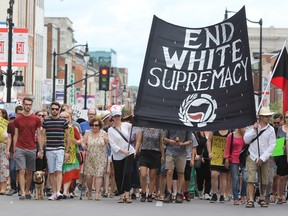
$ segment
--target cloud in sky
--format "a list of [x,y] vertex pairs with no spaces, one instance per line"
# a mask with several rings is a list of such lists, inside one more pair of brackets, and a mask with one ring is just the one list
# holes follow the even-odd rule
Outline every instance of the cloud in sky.
[[[174,24],[193,28],[206,26],[221,22],[224,18],[224,13],[226,8],[232,11],[239,11],[244,4],[246,7],[247,18],[254,21],[259,21],[261,17],[263,20],[263,27],[271,27],[269,26],[288,28],[287,19],[288,21],[287,7],[284,7],[288,4],[286,0],[278,0],[277,4],[273,4],[269,1],[257,0],[233,0],[201,0],[177,0],[96,0],[45,0],[45,16],[67,17],[72,21],[76,40],[80,43],[88,42],[90,49],[113,48],[117,53],[117,57],[118,67],[128,67],[129,75],[128,81],[130,85],[138,85],[141,77],[142,69],[152,21],[154,15],[166,21]],[[258,27],[260,25],[247,23],[251,27]]]

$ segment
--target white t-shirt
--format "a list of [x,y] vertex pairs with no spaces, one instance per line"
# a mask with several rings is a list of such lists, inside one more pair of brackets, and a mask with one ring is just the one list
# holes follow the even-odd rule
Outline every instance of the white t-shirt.
[[[128,142],[126,142],[118,132],[112,127],[111,126],[108,130],[108,135],[109,143],[111,147],[113,159],[116,160],[121,160],[125,158],[127,156],[121,152],[120,149],[123,149],[128,150],[128,145],[129,147],[129,155],[133,154],[135,153],[135,149],[131,145],[129,146]],[[122,122],[121,125],[120,131],[128,141],[130,140],[130,136],[132,124],[126,122]]]

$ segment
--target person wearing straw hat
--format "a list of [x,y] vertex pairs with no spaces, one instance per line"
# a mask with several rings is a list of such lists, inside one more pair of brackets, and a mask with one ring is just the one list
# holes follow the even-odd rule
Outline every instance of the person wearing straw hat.
[[260,182],[260,194],[259,203],[261,207],[268,207],[265,201],[265,192],[269,177],[269,159],[276,145],[276,138],[274,129],[269,123],[270,119],[274,113],[268,109],[270,108],[262,107],[258,114],[259,120],[252,126],[247,127],[244,137],[245,144],[250,144],[248,151],[250,156],[247,156],[246,164],[247,174],[247,185],[249,197],[246,206],[248,208],[254,208],[254,184],[256,181],[256,174],[257,172]]

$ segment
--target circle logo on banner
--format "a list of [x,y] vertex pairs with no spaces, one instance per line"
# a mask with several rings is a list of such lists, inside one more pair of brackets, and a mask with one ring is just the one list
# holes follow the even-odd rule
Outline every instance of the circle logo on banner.
[[202,127],[206,126],[208,122],[212,122],[215,120],[216,116],[215,111],[217,108],[217,103],[215,99],[212,99],[211,95],[205,94],[191,94],[184,100],[180,106],[178,116],[179,114],[179,120],[183,122],[183,124],[192,128],[196,123],[197,127]]

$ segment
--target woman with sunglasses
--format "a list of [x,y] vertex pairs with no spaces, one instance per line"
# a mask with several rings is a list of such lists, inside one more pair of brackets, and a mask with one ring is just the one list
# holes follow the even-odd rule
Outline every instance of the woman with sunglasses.
[[114,126],[109,128],[108,133],[109,143],[111,147],[112,153],[112,159],[114,167],[115,177],[118,193],[119,191],[120,197],[118,203],[133,203],[130,197],[132,168],[134,157],[135,149],[129,143],[131,131],[132,126],[131,123],[125,122],[121,122],[122,112],[122,106],[118,105],[113,105],[110,109],[111,115],[114,122]]
[[92,184],[94,179],[95,187],[96,191],[95,200],[98,201],[100,200],[101,187],[103,183],[103,177],[107,170],[106,170],[108,158],[108,150],[107,152],[108,144],[108,137],[107,133],[103,130],[101,130],[102,126],[102,122],[100,118],[92,118],[89,122],[90,130],[85,131],[85,135],[84,135],[82,147],[86,149],[86,153],[84,165],[84,173],[88,189],[88,200],[93,200],[92,193]]

